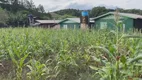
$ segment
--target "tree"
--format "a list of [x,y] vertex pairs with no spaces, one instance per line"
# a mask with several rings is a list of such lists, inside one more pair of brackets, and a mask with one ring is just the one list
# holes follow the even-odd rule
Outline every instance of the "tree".
[[[29,14],[33,14],[33,16],[38,17],[40,19],[51,19],[52,17],[50,13],[45,13],[44,7],[41,5],[40,5],[37,7],[35,6],[33,1],[31,0],[0,0],[0,7],[5,10],[0,10],[0,23],[6,24],[7,23],[9,25],[14,27],[27,25],[28,22],[27,17],[28,19],[27,15]],[[8,16],[5,16],[6,15]]]
[[91,15],[89,16],[93,17],[97,17],[98,16],[106,13],[110,11],[104,7],[94,7],[91,11]]
[[25,1],[25,5],[24,3],[25,8],[33,10],[37,9],[36,8],[36,6],[35,6],[33,1],[31,0],[30,1],[26,0]]
[[40,4],[37,8],[38,12],[43,13],[45,13],[44,7]]
[[8,24],[8,25],[16,27],[19,26],[27,26],[28,25],[28,21],[27,14],[29,12],[23,11],[19,11],[19,12],[12,14],[14,13],[9,13]]
[[7,15],[6,11],[1,8],[0,9],[0,22],[1,24],[5,24],[8,19],[8,15]]
[[65,10],[61,10],[54,12],[60,15],[66,15],[64,14],[75,16],[80,17],[81,15],[81,10],[71,9],[63,9]]
[[4,3],[3,4],[8,2],[8,0],[0,0],[0,3]]
[[74,18],[74,16],[66,14],[60,18],[64,19],[69,18]]

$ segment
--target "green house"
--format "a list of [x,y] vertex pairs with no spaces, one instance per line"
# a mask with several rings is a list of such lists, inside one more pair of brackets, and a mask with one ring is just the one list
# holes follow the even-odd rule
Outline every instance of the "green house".
[[[81,25],[81,23],[80,18],[67,18],[63,20],[62,20],[57,24],[59,24],[61,29],[79,29]],[[93,27],[94,26],[94,22],[93,18],[90,18],[89,27]]]
[[67,18],[63,20],[58,23],[59,25],[60,23],[60,28],[63,29],[63,28],[66,29],[71,29],[80,28],[80,18]]
[[[106,29],[104,28],[111,29],[115,29],[116,27],[116,23],[121,23],[120,24],[119,26],[120,26],[127,31],[133,29],[133,28],[142,29],[142,16],[141,15],[126,13],[122,13],[110,12],[105,14],[104,14],[95,18],[94,17],[95,23],[95,28],[100,29]],[[116,21],[117,19],[117,22]]]

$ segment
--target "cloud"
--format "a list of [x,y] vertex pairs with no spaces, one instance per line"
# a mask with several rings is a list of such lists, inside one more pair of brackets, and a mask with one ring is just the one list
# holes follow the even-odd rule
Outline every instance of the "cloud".
[[60,5],[53,6],[53,7],[45,5],[44,8],[45,6],[45,11],[50,12],[56,11],[60,9],[62,9]]
[[100,4],[99,6],[106,7],[108,9],[114,9],[114,10],[118,8],[119,8],[119,7],[111,5]]
[[76,2],[75,3],[71,3],[67,6],[64,8],[70,8],[74,9],[87,10],[93,8],[93,6],[91,5],[84,4],[80,4]]
[[80,9],[91,9],[92,7],[99,6],[103,4],[103,6],[106,6],[108,8],[114,8],[116,7],[128,9],[134,8],[138,9],[142,9],[142,4],[141,6],[142,0],[33,0],[36,5],[40,4],[44,5],[46,11],[53,11],[63,9],[69,8]]

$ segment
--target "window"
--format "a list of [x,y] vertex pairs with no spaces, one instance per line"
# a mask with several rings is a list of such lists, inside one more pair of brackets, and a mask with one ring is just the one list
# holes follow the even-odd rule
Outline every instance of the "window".
[[63,25],[63,28],[66,29],[67,29],[67,25]]
[[107,22],[101,22],[100,25],[100,29],[106,29],[107,27]]
[[125,24],[123,24],[123,32],[125,32],[126,26],[125,28]]
[[74,29],[76,29],[76,25],[74,25]]

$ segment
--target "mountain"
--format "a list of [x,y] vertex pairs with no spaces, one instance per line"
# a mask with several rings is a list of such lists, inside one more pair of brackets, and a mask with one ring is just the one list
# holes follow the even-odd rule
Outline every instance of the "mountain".
[[81,10],[73,9],[62,9],[64,10],[55,11],[54,13],[58,14],[63,16],[64,15],[76,16],[77,17],[81,16]]

